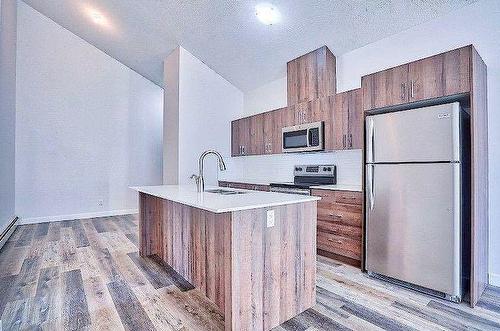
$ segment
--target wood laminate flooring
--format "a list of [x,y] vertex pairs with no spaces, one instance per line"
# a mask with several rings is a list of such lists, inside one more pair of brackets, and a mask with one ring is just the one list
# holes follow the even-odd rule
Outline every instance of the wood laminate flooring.
[[[140,257],[137,250],[138,240],[137,215],[120,216],[19,226],[0,252],[0,313],[2,330],[223,330],[223,318],[217,307],[172,270],[161,266],[153,259]],[[500,288],[488,288],[475,310],[464,304],[454,304],[408,290],[368,277],[357,269],[319,256],[317,266],[317,305],[274,329],[276,330],[500,330]]]

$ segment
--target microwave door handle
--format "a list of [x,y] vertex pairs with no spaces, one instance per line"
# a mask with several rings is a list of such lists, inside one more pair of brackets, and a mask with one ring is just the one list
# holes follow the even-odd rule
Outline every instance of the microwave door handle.
[[310,142],[311,138],[311,133],[310,129],[306,129],[307,141],[307,147],[311,146],[311,140]]

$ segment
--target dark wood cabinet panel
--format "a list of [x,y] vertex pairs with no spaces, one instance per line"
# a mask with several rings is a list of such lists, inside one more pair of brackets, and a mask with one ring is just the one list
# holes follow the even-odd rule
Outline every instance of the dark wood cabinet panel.
[[287,105],[291,106],[302,102],[311,101],[315,99],[333,95],[336,93],[336,78],[335,74],[336,66],[336,61],[335,57],[327,47],[325,46],[297,58],[287,63]]
[[276,154],[282,152],[282,119],[283,113],[287,111],[287,108],[280,109],[264,113],[264,154]]
[[488,181],[488,118],[487,95],[487,67],[475,49],[471,47],[471,137],[471,170],[472,174],[471,183],[472,194],[471,223],[471,291],[470,299],[471,305],[475,306],[480,298],[488,283],[488,264],[489,208]]
[[356,89],[348,92],[347,91],[349,100],[348,103],[348,143],[349,149],[361,149],[363,146],[363,130],[364,126],[363,123],[364,119],[362,105],[362,96],[361,89]]
[[362,95],[363,109],[367,110],[401,104],[408,102],[407,88],[408,78],[408,64],[399,66],[362,77]]
[[248,145],[248,153],[245,155],[260,155],[264,154],[264,114],[260,114],[249,117],[250,127],[250,137]]
[[341,140],[338,140],[337,134],[336,121],[336,117],[342,115],[336,115],[335,110],[336,96],[330,96],[328,97],[320,98],[315,100],[311,102],[311,121],[314,122],[320,121],[324,121],[324,134],[325,150],[328,151],[342,149]]
[[238,120],[238,137],[239,145],[241,146],[241,150],[240,155],[247,155],[248,153],[250,141],[250,119],[248,118],[245,118]]
[[310,194],[323,198],[317,203],[317,243],[318,253],[358,266],[360,266],[362,241],[362,192],[338,191],[315,189]]
[[470,46],[429,57],[409,64],[409,72],[408,76],[409,84],[409,102],[429,99],[461,93],[466,93],[470,91]]
[[239,156],[241,153],[239,135],[239,120],[236,120],[231,122],[231,156]]
[[333,117],[333,131],[334,129],[333,139],[331,142],[333,150],[350,149],[360,149],[363,145],[362,139],[363,135],[363,112],[361,103],[361,89],[357,89],[341,93],[336,95],[334,112]]
[[470,81],[471,45],[419,60],[362,77],[362,96],[363,110],[368,110],[386,107],[412,102],[465,93],[470,93]]

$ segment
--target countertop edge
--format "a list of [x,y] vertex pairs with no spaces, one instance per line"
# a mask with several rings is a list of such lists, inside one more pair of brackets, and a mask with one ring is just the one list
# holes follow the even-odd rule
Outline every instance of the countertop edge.
[[[185,200],[172,197],[166,197],[159,194],[155,194],[151,192],[146,189],[139,187],[129,187],[129,188],[138,192],[150,195],[162,199],[171,201],[188,206],[195,208],[204,210],[215,213],[237,212],[238,211],[257,209],[273,207],[286,205],[318,201],[322,199],[320,197],[310,196],[300,196],[300,199],[293,199],[288,201],[272,202],[265,203],[239,207],[231,207],[218,209],[212,208],[194,203]],[[240,191],[246,191],[245,189]],[[264,193],[270,193],[269,191]]]

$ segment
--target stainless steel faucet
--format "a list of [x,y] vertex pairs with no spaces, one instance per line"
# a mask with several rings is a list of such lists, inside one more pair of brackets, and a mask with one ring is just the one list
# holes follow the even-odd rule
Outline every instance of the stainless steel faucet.
[[226,170],[226,166],[224,161],[220,153],[214,150],[208,150],[204,152],[200,155],[199,162],[199,172],[198,176],[197,176],[193,174],[190,179],[195,179],[197,187],[197,191],[199,192],[203,192],[204,190],[204,160],[207,155],[212,154],[216,155],[218,159],[218,163],[220,171],[224,171]]

